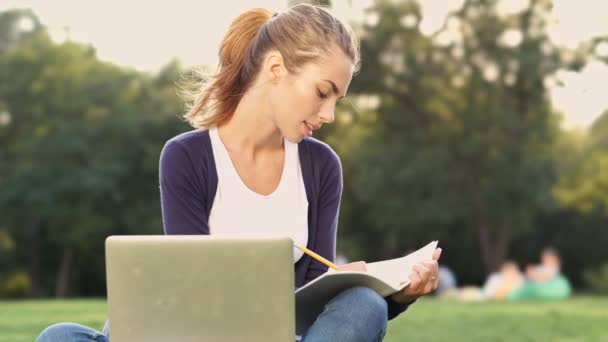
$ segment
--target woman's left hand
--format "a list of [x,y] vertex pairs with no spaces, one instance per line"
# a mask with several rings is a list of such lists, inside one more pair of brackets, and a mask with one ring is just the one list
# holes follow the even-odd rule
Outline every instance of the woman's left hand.
[[414,265],[414,272],[409,276],[410,284],[402,290],[392,295],[391,297],[395,302],[403,304],[408,304],[420,297],[431,293],[437,289],[439,281],[438,276],[438,263],[441,253],[441,248],[437,248],[434,252],[432,261],[425,262]]

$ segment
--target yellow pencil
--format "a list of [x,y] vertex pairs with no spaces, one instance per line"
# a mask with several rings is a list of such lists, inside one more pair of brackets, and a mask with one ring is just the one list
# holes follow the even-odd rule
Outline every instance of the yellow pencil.
[[316,260],[333,269],[336,270],[338,269],[338,266],[314,252],[304,247],[299,246],[294,243],[294,246],[302,251]]

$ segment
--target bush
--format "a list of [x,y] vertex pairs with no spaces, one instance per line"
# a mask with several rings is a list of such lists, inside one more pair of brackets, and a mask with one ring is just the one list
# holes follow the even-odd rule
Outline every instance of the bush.
[[31,281],[29,275],[25,272],[20,271],[11,273],[5,278],[4,277],[0,278],[0,297],[11,298],[25,297],[29,293],[31,285]]
[[608,292],[608,263],[605,263],[604,265],[596,269],[586,271],[584,275],[585,279],[592,289],[602,292]]

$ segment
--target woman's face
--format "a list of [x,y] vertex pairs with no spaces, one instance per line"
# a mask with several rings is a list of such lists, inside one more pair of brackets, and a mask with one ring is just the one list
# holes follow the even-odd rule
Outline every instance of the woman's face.
[[324,123],[330,123],[334,121],[335,109],[337,103],[346,93],[352,78],[353,65],[349,58],[344,55],[339,49],[335,48],[326,56],[314,63],[310,63],[300,68],[297,73],[285,72],[275,86],[271,88],[270,100],[274,121],[284,137],[291,142],[297,143],[307,136],[312,136],[314,130],[319,129]]

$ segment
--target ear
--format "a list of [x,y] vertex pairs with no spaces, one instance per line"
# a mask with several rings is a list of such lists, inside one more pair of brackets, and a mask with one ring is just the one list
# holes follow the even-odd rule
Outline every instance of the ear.
[[273,50],[268,53],[264,61],[263,72],[267,78],[267,79],[276,84],[285,76],[287,71],[284,64],[284,60],[282,55],[278,50]]

